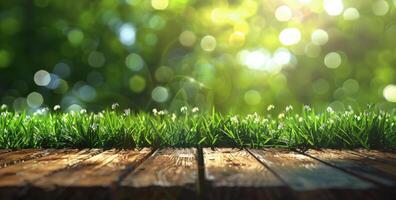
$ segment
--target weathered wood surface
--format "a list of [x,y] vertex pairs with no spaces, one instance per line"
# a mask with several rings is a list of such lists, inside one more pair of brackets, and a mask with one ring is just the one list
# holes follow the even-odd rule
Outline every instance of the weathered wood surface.
[[4,153],[12,151],[9,149],[0,149],[0,155]]
[[205,168],[206,181],[208,181],[208,187],[206,192],[209,199],[248,199],[289,198],[288,194],[290,194],[285,184],[280,179],[245,150],[227,148],[219,149],[204,148],[203,153]]
[[351,151],[347,150],[333,150],[328,149],[324,150],[309,150],[304,153],[309,155],[329,164],[344,170],[350,173],[364,178],[374,182],[383,186],[396,186],[396,165],[393,165],[377,161],[366,157],[362,157],[355,154]]
[[116,198],[125,199],[129,199],[132,195],[136,199],[192,199],[196,197],[196,192],[198,180],[198,170],[196,154],[196,150],[191,148],[183,149],[172,149],[168,148],[158,150],[144,162],[140,165],[121,182],[120,195]]
[[387,151],[371,150],[359,149],[352,152],[355,154],[361,156],[366,157],[370,159],[375,160],[382,162],[388,163],[394,165],[396,165],[396,151]]
[[23,149],[25,150],[13,151],[5,151],[4,153],[0,154],[0,168],[5,167],[9,165],[15,164],[19,162],[23,162],[28,160],[42,156],[48,155],[53,150],[49,149],[45,150],[39,149]]
[[133,168],[138,164],[150,153],[150,149],[144,149],[140,151],[108,150],[94,156],[79,163],[72,167],[41,179],[32,184],[44,188],[51,188],[57,186],[72,186],[76,187],[83,186],[104,186],[102,187],[110,186],[115,183],[122,174],[123,171],[129,168]]
[[395,173],[394,156],[393,152],[363,151],[309,150],[305,152],[296,152],[288,150],[274,149],[248,149],[244,150],[228,148],[211,149],[207,148],[197,150],[193,148],[167,148],[154,151],[150,149],[132,150],[105,150],[93,149],[77,150],[73,149],[51,150],[27,150],[4,152],[0,154],[0,162],[9,164],[0,168],[0,199],[131,199],[396,199]]
[[23,162],[0,169],[0,186],[22,186],[47,175],[57,170],[59,170],[75,164],[81,161],[90,157],[99,150],[85,150],[81,151],[77,150],[62,150],[53,152],[46,156]]
[[251,149],[250,151],[265,165],[271,169],[294,190],[297,198],[320,199],[358,198],[359,199],[371,199],[377,197],[371,191],[377,187],[372,183],[361,179],[355,176],[322,163],[314,159],[296,152],[278,149],[267,149],[263,150]]

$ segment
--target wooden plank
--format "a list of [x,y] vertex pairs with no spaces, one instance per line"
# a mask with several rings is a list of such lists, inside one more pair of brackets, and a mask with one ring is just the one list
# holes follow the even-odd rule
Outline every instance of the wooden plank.
[[324,164],[312,158],[292,151],[277,149],[256,150],[251,149],[250,151],[263,163],[271,169],[277,174],[294,190],[296,195],[300,198],[309,199],[327,199],[350,198],[369,199],[377,197],[371,192],[375,185],[369,182],[360,179],[350,174]]
[[370,150],[362,149],[358,149],[351,152],[353,154],[368,158],[369,159],[376,160],[382,162],[388,163],[389,164],[396,165],[396,151],[388,151]]
[[196,196],[196,188],[198,180],[198,173],[196,155],[196,150],[191,148],[189,149],[175,149],[168,148],[164,149],[158,150],[155,153],[140,165],[121,182],[121,186],[116,194],[117,194],[117,199],[130,199],[132,196],[135,199],[194,199]]
[[254,158],[250,153],[245,150],[226,148],[216,149],[204,148],[203,151],[204,155],[205,173],[206,179],[209,183],[209,188],[207,189],[208,199],[253,199],[290,198],[289,192],[287,186],[261,163]]
[[134,168],[143,161],[143,159],[147,157],[151,151],[150,149],[146,148],[141,150],[108,150],[83,161],[72,167],[54,174],[38,180],[33,185],[45,188],[51,188],[55,186],[72,187],[96,186],[109,187],[117,182],[125,170],[130,170]]
[[48,149],[44,150],[40,149],[22,149],[24,150],[12,151],[8,152],[0,155],[0,168],[9,166],[10,165],[14,164],[39,157],[47,155],[54,150],[52,149]]
[[362,157],[354,154],[347,150],[333,150],[327,149],[325,150],[309,150],[303,153],[311,156],[316,158],[331,165],[341,168],[348,172],[359,176],[381,185],[390,187],[396,185],[396,165],[390,165],[385,163],[379,162],[376,160],[370,159],[366,157]]
[[66,149],[62,150],[55,151],[46,156],[20,163],[4,168],[0,168],[0,187],[5,186],[22,186],[26,184],[30,183],[41,177],[43,177],[55,171],[68,167],[88,158],[95,154],[97,154],[99,150],[83,150],[81,151],[77,150]]
[[12,151],[9,149],[0,149],[0,154],[6,153]]

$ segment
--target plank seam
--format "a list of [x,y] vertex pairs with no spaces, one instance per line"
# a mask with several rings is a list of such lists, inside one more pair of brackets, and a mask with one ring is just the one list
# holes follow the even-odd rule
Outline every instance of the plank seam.
[[205,179],[205,166],[204,159],[203,148],[199,146],[197,148],[197,158],[196,156],[197,161],[198,169],[197,167],[198,173],[198,182],[197,189],[198,187],[197,194],[197,198],[198,200],[202,200],[207,199],[206,196],[206,190],[207,182]]
[[122,181],[131,173],[137,168],[141,165],[148,159],[152,156],[155,155],[153,154],[159,150],[157,149],[151,149],[149,153],[146,155],[138,162],[136,164],[134,167],[128,167],[122,170],[122,171],[115,182],[113,184],[112,182],[111,188],[115,190],[115,189],[119,187]]
[[324,161],[320,159],[305,153],[297,150],[293,150],[297,153],[299,153],[306,156],[318,161],[328,166],[336,169],[346,173],[359,179],[366,181],[375,185],[376,186],[382,187],[386,187],[387,186],[383,184],[374,180],[369,179],[354,172],[332,164],[328,162]]
[[260,163],[267,169],[276,177],[288,188],[291,189],[291,186],[277,173],[273,170],[266,164],[263,162],[250,151],[250,149],[246,148],[244,148],[249,154],[253,156],[253,158],[257,160]]

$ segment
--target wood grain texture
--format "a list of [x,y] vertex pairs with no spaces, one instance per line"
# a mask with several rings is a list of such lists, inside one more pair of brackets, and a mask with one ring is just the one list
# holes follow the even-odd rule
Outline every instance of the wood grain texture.
[[84,151],[66,149],[64,150],[55,151],[46,156],[20,163],[4,168],[0,168],[0,186],[22,186],[30,183],[35,180],[51,173],[54,171],[62,169],[75,164],[81,161],[90,157],[94,154],[100,150],[82,150]]
[[375,185],[352,175],[324,164],[312,158],[289,150],[275,149],[256,150],[251,149],[250,151],[261,161],[278,175],[293,189],[296,196],[303,199],[334,199],[345,198],[374,199],[377,197],[375,192],[372,191],[377,187]]
[[0,149],[0,155],[4,153],[12,151],[9,149]]
[[396,151],[388,151],[370,150],[362,149],[358,149],[351,152],[353,153],[356,155],[357,155],[381,162],[384,162],[389,164],[396,165]]
[[47,155],[51,152],[55,150],[51,149],[45,149],[47,150],[39,149],[22,149],[24,150],[12,151],[6,152],[2,154],[0,154],[0,168],[9,166],[10,165],[14,164],[39,157]]
[[121,186],[119,189],[117,198],[122,199],[194,199],[196,196],[196,190],[198,178],[198,172],[196,156],[196,150],[191,148],[185,149],[174,149],[168,148],[166,149],[157,150],[156,152],[140,165],[121,182]]
[[349,188],[364,189],[374,187],[374,185],[368,182],[359,179],[351,175],[326,165],[304,155],[292,151],[277,149],[269,149],[263,150],[251,149],[250,151],[261,161],[274,171],[295,190],[309,190],[333,188]]
[[72,167],[41,179],[32,184],[32,185],[49,188],[56,186],[63,186],[67,187],[71,186],[75,187],[94,186],[109,187],[118,181],[124,170],[131,168],[135,168],[137,164],[141,163],[144,158],[150,153],[150,149],[134,150],[113,150],[115,149],[105,151],[81,162]]
[[372,181],[378,184],[391,187],[396,185],[396,165],[392,165],[384,163],[371,159],[364,157],[359,156],[352,153],[348,150],[334,150],[326,149],[324,150],[309,150],[303,153],[311,156],[337,167],[343,169],[348,172],[359,176]]
[[209,182],[207,192],[209,199],[260,199],[283,198],[290,198],[288,190],[285,184],[261,163],[253,157],[250,153],[245,150],[226,148],[215,148],[217,149],[204,148],[203,151],[204,155],[204,159],[206,180]]

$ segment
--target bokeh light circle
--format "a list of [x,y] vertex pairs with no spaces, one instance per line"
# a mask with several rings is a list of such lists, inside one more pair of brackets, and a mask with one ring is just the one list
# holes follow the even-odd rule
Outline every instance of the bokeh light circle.
[[201,44],[200,42],[201,48],[205,51],[210,52],[214,50],[215,49],[217,44],[216,41],[215,37],[214,37],[210,35],[208,35],[204,36],[201,40]]
[[282,30],[280,34],[279,35],[279,39],[282,44],[288,46],[296,44],[300,42],[301,38],[301,33],[299,29],[295,28],[287,28],[283,30]]
[[140,55],[135,53],[130,53],[126,58],[125,63],[127,67],[133,71],[138,71],[142,69],[144,65],[144,62]]
[[34,76],[34,82],[39,86],[46,86],[50,83],[51,79],[51,78],[50,74],[46,71],[44,70],[40,70],[36,72]]
[[334,69],[339,67],[341,65],[342,61],[342,59],[339,53],[335,52],[331,52],[327,54],[324,59],[324,63],[326,66],[326,67]]
[[378,16],[383,16],[387,14],[390,8],[388,2],[384,0],[379,0],[375,1],[372,5],[372,9],[374,14]]
[[145,88],[146,86],[146,82],[145,78],[141,77],[143,76],[137,75],[132,76],[129,80],[129,87],[133,92],[138,93],[142,92]]
[[154,88],[151,94],[152,99],[156,102],[161,103],[166,102],[169,97],[169,92],[167,88],[161,86],[157,86],[159,87]]
[[288,6],[284,5],[280,6],[276,9],[275,14],[276,19],[281,22],[285,22],[289,21],[292,17],[292,11]]
[[343,14],[343,18],[346,20],[349,20],[350,21],[359,19],[360,17],[359,11],[355,8],[349,8],[345,10]]
[[386,100],[390,102],[396,102],[396,85],[390,84],[391,85],[387,85],[383,90],[383,95]]
[[44,100],[43,96],[39,93],[35,92],[30,93],[27,97],[27,103],[29,106],[29,107],[33,108],[37,108],[41,106],[43,104]]
[[256,90],[249,90],[245,93],[244,97],[244,101],[245,99],[246,104],[253,106],[257,105],[261,102],[262,98],[260,93]]
[[328,34],[325,30],[319,29],[315,30],[311,35],[311,40],[313,44],[319,45],[321,46],[327,43],[329,38]]
[[340,15],[343,11],[344,7],[343,2],[342,0],[324,0],[323,3],[324,8],[328,15],[332,16],[336,16]]

